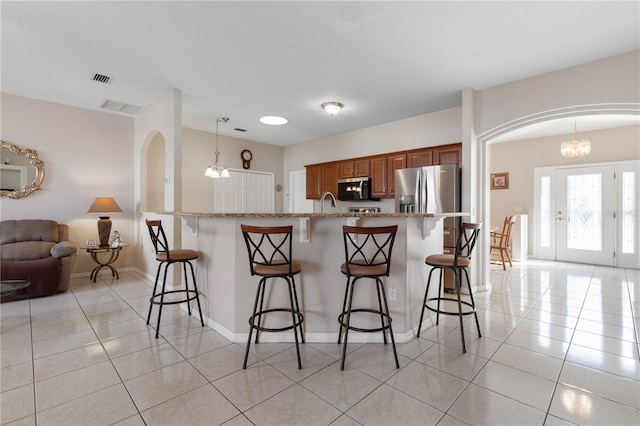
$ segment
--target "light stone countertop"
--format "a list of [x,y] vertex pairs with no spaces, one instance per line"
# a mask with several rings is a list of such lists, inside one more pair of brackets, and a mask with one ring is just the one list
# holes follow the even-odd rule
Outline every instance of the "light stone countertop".
[[350,212],[328,213],[209,213],[187,212],[156,212],[160,215],[169,215],[183,217],[220,218],[315,218],[359,218],[363,217],[372,218],[401,218],[399,219],[415,218],[460,217],[469,216],[469,213],[463,212],[439,213],[416,214],[414,213],[368,213]]

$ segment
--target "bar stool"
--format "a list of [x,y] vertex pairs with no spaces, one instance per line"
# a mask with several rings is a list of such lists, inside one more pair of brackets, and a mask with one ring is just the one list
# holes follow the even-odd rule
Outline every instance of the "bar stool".
[[[170,250],[164,230],[162,226],[161,220],[148,220],[147,218],[146,222],[155,251],[156,255],[156,259],[159,263],[154,285],[153,293],[150,299],[150,306],[146,324],[149,325],[153,306],[155,304],[159,305],[159,311],[155,337],[158,338],[163,305],[178,304],[186,302],[189,315],[191,315],[191,306],[189,302],[196,300],[202,326],[204,327],[204,323],[202,313],[196,282],[194,270],[191,261],[199,258],[199,253],[194,250],[182,249]],[[169,266],[176,263],[181,263],[183,267],[185,289],[165,291],[167,273]],[[165,266],[162,285],[160,292],[157,292],[157,288],[161,270],[163,265]],[[193,289],[189,289],[188,283],[187,264],[190,266]],[[177,300],[173,299],[165,300],[165,296],[171,294],[183,294],[182,298]]]
[[[345,262],[340,267],[341,271],[347,278],[342,313],[338,316],[339,328],[338,343],[341,344],[342,334],[344,330],[344,340],[341,367],[344,371],[346,355],[348,334],[349,330],[364,332],[375,332],[382,331],[384,343],[387,344],[386,330],[388,330],[392,344],[395,360],[396,368],[400,368],[391,324],[392,320],[389,311],[384,284],[380,277],[388,277],[390,272],[391,254],[397,230],[397,225],[380,227],[365,227],[343,226],[343,234],[345,253]],[[367,278],[375,280],[378,303],[378,309],[360,308],[354,309],[352,305],[356,282],[362,278]],[[355,327],[350,324],[352,313],[371,313],[379,315],[381,323],[381,327],[365,328]]]
[[[441,254],[431,255],[426,258],[425,263],[431,267],[426,288],[417,335],[419,338],[425,309],[436,312],[436,325],[439,325],[439,314],[459,316],[463,352],[466,353],[463,322],[463,316],[473,314],[476,322],[479,338],[481,333],[467,269],[470,264],[470,257],[482,225],[478,223],[463,223],[457,239],[455,254]],[[442,292],[443,274],[444,269],[450,269],[454,274],[456,299],[445,297]],[[432,274],[436,269],[440,272],[438,296],[429,298],[428,293]],[[461,299],[462,271],[464,271],[469,291],[470,302]],[[448,311],[443,305],[441,309],[441,302],[445,302],[457,301],[457,311]],[[437,307],[430,306],[429,302],[437,301]],[[463,305],[471,309],[463,310]]]
[[[258,286],[252,314],[249,319],[250,330],[242,369],[246,369],[253,330],[256,330],[255,344],[259,342],[259,335],[260,331],[275,332],[284,331],[293,329],[298,363],[298,368],[302,369],[299,346],[298,329],[300,334],[300,341],[304,344],[304,338],[302,326],[304,319],[299,307],[294,276],[301,272],[301,267],[299,263],[292,260],[292,226],[260,227],[242,224],[241,228],[248,253],[250,271],[252,276],[256,275],[261,277]],[[282,278],[287,282],[290,306],[286,308],[268,308],[264,307],[266,282],[271,278]],[[263,315],[274,312],[286,312],[291,314],[291,325],[280,327],[267,327],[262,324]]]

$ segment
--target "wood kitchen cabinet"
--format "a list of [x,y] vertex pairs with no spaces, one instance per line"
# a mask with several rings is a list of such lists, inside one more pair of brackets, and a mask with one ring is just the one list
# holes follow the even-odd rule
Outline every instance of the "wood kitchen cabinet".
[[430,166],[434,164],[433,157],[434,153],[432,148],[428,148],[426,149],[416,150],[407,152],[407,168],[421,167],[426,166]]
[[399,153],[387,156],[387,165],[388,169],[387,180],[387,197],[395,197],[395,171],[398,169],[402,169],[407,168],[407,153]]
[[361,177],[371,177],[371,196],[375,198],[390,198],[395,197],[395,169],[409,168],[447,164],[456,164],[461,165],[462,159],[462,143],[446,145],[386,154],[370,157],[358,158],[306,166],[306,199],[320,199],[322,192],[329,191],[336,195],[338,179]]
[[434,164],[438,165],[451,164],[455,164],[460,165],[462,158],[462,145],[459,143],[455,144],[435,147],[433,148],[434,156]]
[[332,163],[326,163],[322,164],[321,181],[322,182],[320,195],[326,191],[330,191],[333,195],[337,197],[338,186],[339,168],[339,162],[334,162]]
[[315,165],[305,166],[306,174],[306,199],[320,199],[322,192],[322,183],[321,179],[322,169],[322,165],[319,164]]
[[342,179],[346,178],[363,177],[369,177],[370,173],[370,161],[367,157],[366,159],[358,159],[343,161],[339,163],[340,170],[339,171],[339,178]]
[[375,198],[386,197],[388,194],[387,190],[388,186],[388,178],[387,155],[383,156],[373,157],[370,159],[371,175],[371,196]]

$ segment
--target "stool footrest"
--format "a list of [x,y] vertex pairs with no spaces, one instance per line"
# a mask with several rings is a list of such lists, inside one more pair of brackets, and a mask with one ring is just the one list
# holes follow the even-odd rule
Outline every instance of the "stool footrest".
[[[152,296],[150,301],[153,304],[163,305],[178,304],[187,302],[198,299],[198,292],[195,290],[190,290],[183,289],[181,290],[174,290],[166,291],[163,293],[159,293]],[[158,301],[154,299],[159,298],[164,295],[165,296],[169,294],[176,294],[179,293],[185,293],[186,297],[178,300],[168,300]]]
[[457,315],[455,316],[464,315],[470,315],[476,313],[475,307],[470,303],[466,301],[460,300],[461,304],[471,308],[470,310],[460,312],[456,310],[455,312],[450,311],[446,311],[442,309],[438,309],[431,306],[429,306],[429,302],[440,301],[440,302],[445,301],[457,304],[459,299],[455,299],[443,297],[436,297],[432,298],[428,298],[424,307],[433,312],[446,315]]
[[[386,313],[371,309],[358,308],[360,309],[351,309],[351,313],[364,312],[375,314],[379,317],[382,316],[386,318],[387,322],[385,326],[374,328],[361,328],[349,325],[347,329],[360,332],[377,332],[386,330],[390,329],[391,324],[392,320],[391,316]],[[338,316],[338,320],[339,324],[343,327],[347,327],[347,325],[343,318],[347,315],[347,312],[345,311]]]
[[256,319],[260,322],[260,317],[268,313],[277,312],[287,312],[290,316],[293,310],[284,308],[274,308],[257,312],[249,318],[249,323],[252,328],[260,331],[273,332],[277,332],[289,330],[293,329],[301,325],[304,321],[304,317],[301,312],[293,311],[297,321],[293,324],[278,328],[266,327],[256,325]]

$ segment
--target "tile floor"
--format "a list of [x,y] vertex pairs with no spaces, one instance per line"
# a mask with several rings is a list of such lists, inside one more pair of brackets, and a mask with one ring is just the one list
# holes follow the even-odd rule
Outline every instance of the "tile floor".
[[256,344],[248,370],[240,369],[244,350],[174,307],[165,308],[159,339],[154,339],[154,330],[144,323],[151,283],[133,274],[122,273],[119,281],[103,274],[95,285],[87,279],[74,279],[69,292],[51,297],[1,304],[1,359],[1,425],[190,425],[203,424],[252,425],[408,425],[413,424],[468,425],[545,425],[640,425],[640,364],[639,359],[640,271],[534,261],[506,271],[493,270],[490,290],[475,292],[484,337],[478,338],[470,316],[465,324],[468,353],[462,355],[457,317],[448,317],[444,324],[428,326],[420,338],[398,346],[401,369],[395,370],[390,349],[381,344],[352,345],[345,371],[339,371],[339,345],[308,343],[302,346],[303,370],[297,370],[292,344]]

